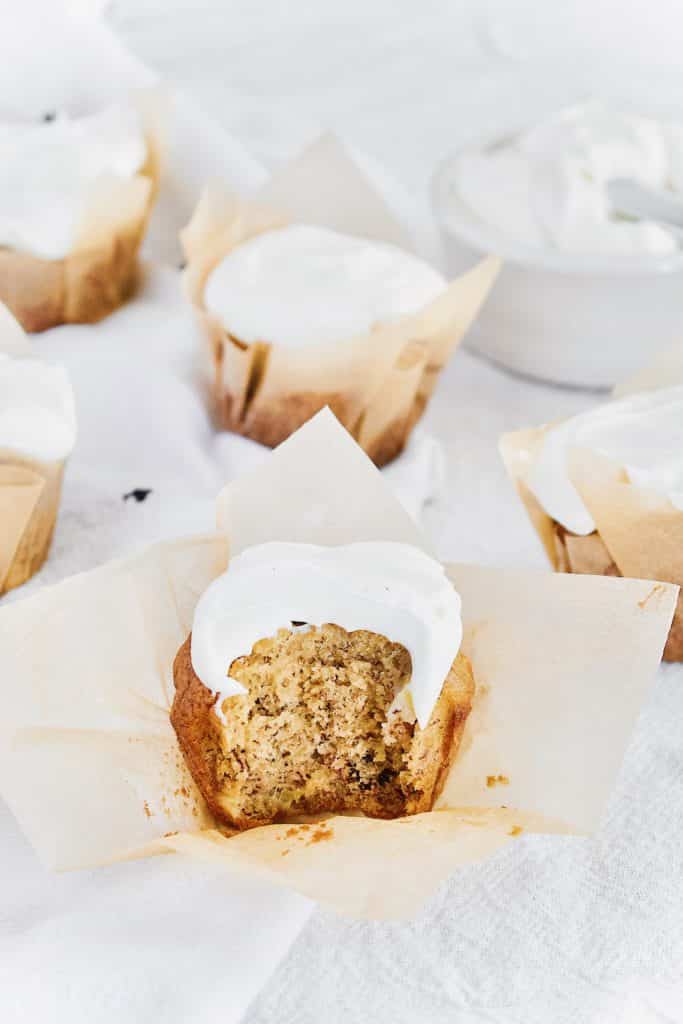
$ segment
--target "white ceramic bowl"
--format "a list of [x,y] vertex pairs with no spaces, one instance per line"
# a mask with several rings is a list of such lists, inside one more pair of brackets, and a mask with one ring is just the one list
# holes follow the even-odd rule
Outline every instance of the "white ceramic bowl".
[[455,157],[438,166],[432,181],[432,204],[441,235],[448,271],[455,276],[487,254],[495,253],[504,259],[503,269],[479,317],[467,337],[468,347],[516,372],[565,385],[606,389],[640,368],[658,352],[683,339],[683,251],[671,254],[601,255],[586,257],[555,250],[540,250],[520,243],[483,223],[456,195],[451,185]]

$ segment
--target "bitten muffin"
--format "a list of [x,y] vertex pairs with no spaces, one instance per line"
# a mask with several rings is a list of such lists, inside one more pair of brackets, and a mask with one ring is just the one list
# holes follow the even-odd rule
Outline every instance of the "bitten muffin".
[[170,718],[192,774],[216,819],[231,827],[246,829],[301,815],[354,812],[387,819],[431,809],[457,749],[473,698],[474,682],[469,661],[458,653],[425,729],[405,715],[399,695],[411,677],[411,656],[403,645],[366,630],[348,631],[330,623],[305,631],[281,629],[275,637],[258,641],[249,654],[234,661],[228,674],[244,686],[247,692],[222,698],[202,684],[192,666],[190,637],[179,650],[174,665],[175,696]]
[[190,770],[217,819],[240,830],[305,814],[352,812],[379,817],[393,817],[430,810],[458,744],[471,704],[474,686],[468,661],[460,652],[463,632],[460,597],[440,564],[416,546],[394,542],[369,541],[327,546],[293,542],[269,542],[241,550],[200,596],[195,609],[191,634],[178,653],[174,664],[175,696],[170,717]]

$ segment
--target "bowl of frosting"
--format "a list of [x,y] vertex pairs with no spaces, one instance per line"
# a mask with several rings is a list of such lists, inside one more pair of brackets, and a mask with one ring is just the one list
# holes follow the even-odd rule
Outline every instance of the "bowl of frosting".
[[432,182],[432,203],[440,228],[449,273],[460,273],[490,252],[503,258],[504,266],[492,295],[468,338],[468,346],[505,367],[530,376],[572,386],[608,388],[683,336],[683,238],[661,223],[631,218],[612,206],[607,183],[624,178],[680,198],[683,210],[683,125],[628,112],[606,102],[591,100],[518,132],[464,148],[438,166]]

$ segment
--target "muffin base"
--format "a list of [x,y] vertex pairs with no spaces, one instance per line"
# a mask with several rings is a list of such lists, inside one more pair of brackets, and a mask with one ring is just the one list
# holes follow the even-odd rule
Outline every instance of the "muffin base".
[[[289,748],[307,729],[295,729],[294,740],[285,727],[288,715],[311,715],[320,696],[319,682],[297,679],[297,672],[286,672],[276,654],[274,670],[279,686],[302,687],[301,693],[284,714],[278,701],[265,717],[258,703],[252,720],[247,697],[236,696],[222,702],[229,729],[221,723],[215,709],[217,697],[195,675],[191,660],[191,636],[178,651],[174,666],[175,697],[170,717],[188,766],[215,818],[232,827],[246,829],[302,815],[347,812],[389,818],[429,811],[439,793],[457,749],[474,694],[474,683],[469,662],[462,654],[456,658],[426,729],[391,719],[400,741],[401,787],[399,792],[395,763],[382,782],[383,759],[398,752],[391,744],[377,754],[377,763],[370,750],[383,742],[375,708],[373,730],[366,734],[358,724],[350,704],[354,690],[345,676],[337,686],[340,704],[334,712],[335,727],[341,730],[337,737],[317,736],[321,745],[302,761]],[[363,631],[352,634],[330,624],[311,631],[312,640],[322,642],[328,661],[323,664],[362,674],[368,682],[379,665],[367,662],[360,651],[377,640],[381,658],[398,659],[409,675],[410,661],[404,647]],[[244,669],[249,672],[262,656],[268,668],[273,646],[290,641],[295,645],[301,639],[285,631],[272,641],[260,641],[251,654],[232,665],[236,677]],[[261,790],[250,794],[248,787],[264,766],[268,782],[260,782]],[[265,721],[264,733],[245,741],[243,729],[255,730]],[[270,795],[284,786],[289,795],[283,803]],[[341,726],[342,715],[352,718],[353,726],[346,733]],[[336,644],[346,651],[347,662],[338,664]],[[269,730],[284,721],[284,732],[275,731],[276,744]],[[361,701],[358,719],[368,711],[366,701]],[[283,758],[290,758],[283,773]],[[248,773],[241,771],[249,763]]]
[[[281,391],[264,397],[259,393],[268,369],[268,345],[247,346],[212,323],[209,327],[213,364],[213,395],[214,417],[217,427],[249,438],[271,448],[276,447],[327,406],[379,468],[385,465],[402,453],[414,426],[424,410],[426,401],[417,391],[422,367],[421,363],[407,372],[400,366],[396,367],[374,403],[369,408],[359,409],[358,389],[302,390]],[[234,391],[226,383],[230,378],[240,382]]]
[[[558,562],[558,571],[581,574],[613,576],[622,576],[619,570],[598,531],[586,536],[579,536],[568,531],[553,520],[554,539]],[[671,662],[683,662],[683,594],[679,594],[673,620],[663,654],[663,660]]]
[[94,323],[110,314],[132,295],[138,279],[137,252],[144,233],[144,222],[134,230],[114,237],[107,248],[79,252],[59,260],[49,260],[7,249],[0,249],[0,298],[27,332],[36,333],[67,323]]
[[393,460],[404,450],[418,415],[402,414],[390,423],[381,434],[365,442],[358,436],[359,430],[348,413],[354,399],[339,392],[320,393],[296,392],[277,398],[266,408],[255,409],[244,417],[239,416],[239,398],[223,390],[215,399],[216,421],[220,428],[249,438],[271,448],[276,447],[325,407],[329,407],[339,421],[359,442],[373,462],[380,468]]

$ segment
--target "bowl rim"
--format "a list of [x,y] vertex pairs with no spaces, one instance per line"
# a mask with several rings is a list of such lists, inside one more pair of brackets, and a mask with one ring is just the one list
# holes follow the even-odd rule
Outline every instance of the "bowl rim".
[[459,148],[440,161],[432,174],[429,188],[432,212],[442,235],[451,236],[483,254],[495,254],[505,262],[537,270],[579,276],[656,276],[683,273],[683,248],[677,252],[663,254],[580,254],[551,249],[542,249],[516,241],[512,236],[485,223],[456,196],[450,193],[446,203],[446,195],[456,161],[464,155],[479,152],[484,148],[508,138],[510,133],[504,133]]

